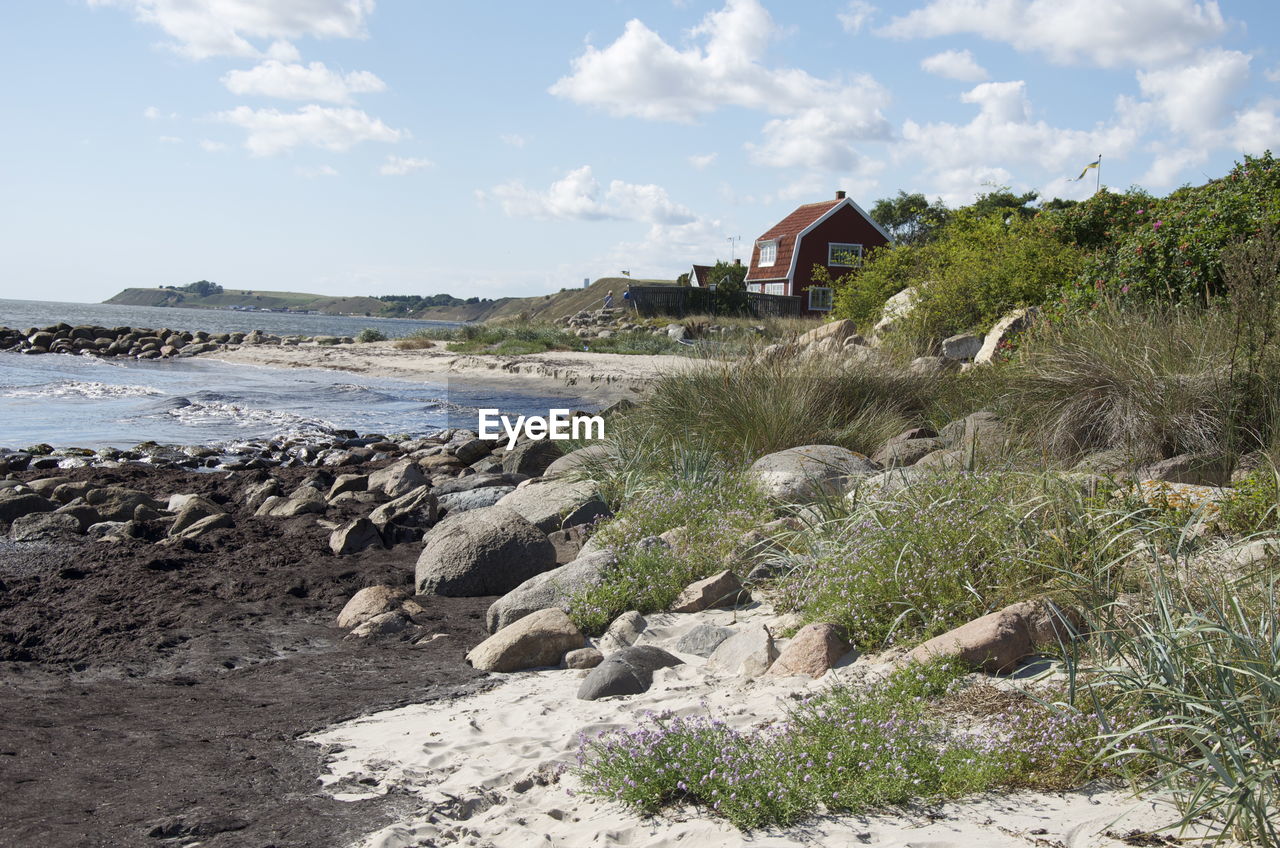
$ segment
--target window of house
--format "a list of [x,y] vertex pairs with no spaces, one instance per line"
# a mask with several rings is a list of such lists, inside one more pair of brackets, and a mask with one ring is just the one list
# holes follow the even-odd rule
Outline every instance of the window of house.
[[829,243],[828,265],[839,267],[861,267],[864,248],[861,244],[836,243]]
[[786,282],[780,282],[778,283],[768,283],[764,284],[764,293],[772,295],[785,295]]
[[752,283],[747,286],[748,291],[754,293],[761,293],[762,289],[762,285],[758,283]]
[[777,255],[777,240],[763,241],[758,243],[759,253],[758,265],[763,267],[775,265]]
[[809,302],[808,309],[816,311],[829,311],[832,309],[833,301],[832,289],[828,287],[811,287],[807,290],[809,297]]

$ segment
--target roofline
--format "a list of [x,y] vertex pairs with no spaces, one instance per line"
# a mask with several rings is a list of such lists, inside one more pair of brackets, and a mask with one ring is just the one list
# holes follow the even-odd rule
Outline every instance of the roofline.
[[848,205],[854,209],[866,220],[892,245],[893,239],[859,204],[847,196],[834,204],[831,208],[796,235],[796,244],[793,250],[787,276],[788,281],[793,281],[799,254],[798,246],[804,237],[830,217],[843,206]]

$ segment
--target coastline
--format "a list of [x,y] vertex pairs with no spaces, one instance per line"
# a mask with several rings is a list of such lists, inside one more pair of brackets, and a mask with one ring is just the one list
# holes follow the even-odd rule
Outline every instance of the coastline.
[[470,383],[506,390],[528,388],[531,382],[543,389],[551,388],[572,389],[576,395],[588,396],[604,405],[640,394],[655,378],[692,367],[692,359],[668,355],[632,355],[605,353],[552,352],[516,355],[480,355],[451,353],[439,341],[429,349],[400,350],[391,341],[327,346],[286,346],[266,345],[244,346],[202,354],[202,358],[231,363],[283,368],[321,368],[365,375],[414,381],[465,378]]

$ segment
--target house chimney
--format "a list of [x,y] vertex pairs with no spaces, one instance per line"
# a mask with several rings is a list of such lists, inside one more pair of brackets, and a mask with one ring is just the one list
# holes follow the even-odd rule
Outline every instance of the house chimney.
[[742,260],[739,258],[735,258],[734,261],[734,265],[740,267],[742,264]]
[[843,190],[837,190],[835,194],[837,200],[843,200],[846,196],[846,192]]

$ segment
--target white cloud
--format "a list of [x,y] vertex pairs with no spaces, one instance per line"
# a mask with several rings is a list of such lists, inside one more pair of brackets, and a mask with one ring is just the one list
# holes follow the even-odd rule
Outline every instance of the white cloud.
[[[88,0],[90,6],[110,6],[130,10],[138,20],[159,27],[174,40],[170,46],[193,59],[221,56],[260,57],[266,55],[283,61],[296,61],[298,52],[284,40],[308,36],[319,38],[357,38],[365,36],[365,19],[374,9],[374,0]],[[272,41],[265,52],[254,46],[253,41]]]
[[877,10],[875,6],[865,0],[850,0],[844,11],[836,15],[846,32],[853,34],[857,34]]
[[1142,185],[1159,189],[1167,189],[1181,182],[1180,175],[1188,168],[1206,161],[1209,152],[1202,148],[1159,149],[1147,171],[1138,181]]
[[178,137],[165,135],[158,138],[159,142],[165,144],[177,144],[182,142],[182,138]]
[[481,199],[492,197],[500,202],[504,212],[509,216],[540,219],[593,221],[602,220],[630,220],[665,225],[687,224],[697,220],[691,210],[670,200],[666,190],[655,184],[633,184],[614,179],[605,190],[593,175],[591,166],[584,165],[551,184],[546,191],[532,190],[519,181],[507,182],[481,194]]
[[1228,143],[1238,151],[1253,154],[1260,154],[1266,150],[1280,150],[1280,100],[1266,100],[1237,114],[1232,125],[1227,131]]
[[713,153],[698,155],[692,155],[688,157],[688,160],[695,169],[703,170],[713,164],[718,157],[718,153],[714,152]]
[[355,94],[385,91],[387,85],[379,78],[369,71],[356,71],[345,74],[328,69],[322,62],[313,62],[308,65],[286,63],[270,58],[249,70],[233,70],[224,75],[221,80],[225,87],[232,93],[249,96],[262,96],[283,99],[321,101],[343,104],[353,103]]
[[1264,71],[1264,75],[1267,80],[1274,83],[1280,83],[1280,65]]
[[295,112],[287,113],[272,109],[257,110],[244,106],[215,114],[216,120],[242,127],[248,134],[244,146],[253,154],[259,156],[271,155],[287,151],[303,145],[310,145],[333,151],[344,151],[363,141],[397,142],[410,135],[407,131],[393,129],[359,109],[326,107],[310,104]]
[[144,117],[150,120],[158,120],[161,116],[161,112],[157,107],[149,106],[143,112]]
[[1021,51],[1042,53],[1058,64],[1090,63],[1105,67],[1149,67],[1188,56],[1198,47],[1223,35],[1228,27],[1215,0],[1015,0],[931,0],[925,6],[898,17],[879,30],[880,34],[902,38],[973,34],[1010,45]]
[[309,179],[315,179],[321,177],[329,177],[338,176],[339,172],[330,165],[319,165],[321,166],[310,167],[300,166],[295,168],[295,173],[299,176]]
[[[606,260],[618,269],[630,269],[635,277],[673,277],[688,270],[692,263],[709,263],[719,259],[727,259],[730,249],[721,220],[699,218],[683,224],[653,224],[640,241],[619,243],[609,250]],[[740,243],[738,253],[741,258],[743,248]]]
[[549,91],[583,105],[599,107],[614,115],[688,123],[727,105],[763,111],[777,117],[764,127],[765,142],[751,148],[756,161],[779,167],[844,167],[860,158],[853,145],[861,141],[888,139],[891,130],[881,111],[889,99],[887,91],[869,75],[855,75],[836,81],[817,78],[798,68],[770,68],[762,64],[766,47],[779,30],[758,0],[728,0],[722,10],[708,14],[689,36],[703,43],[678,51],[638,19],[628,22],[622,35],[602,50],[591,46],[572,63],[572,74],[557,81]]
[[200,147],[207,152],[213,153],[225,151],[227,149],[227,145],[221,142],[208,139],[202,139],[198,142]]
[[967,50],[949,50],[928,57],[921,62],[921,68],[927,72],[951,79],[972,82],[979,82],[989,78],[988,72],[976,62],[971,52]]
[[502,134],[499,139],[511,147],[522,148],[527,144],[527,139],[522,135],[512,133],[514,134]]
[[390,155],[384,164],[379,167],[379,174],[386,176],[400,176],[409,174],[416,171],[431,167],[434,163],[424,158],[409,158]]
[[1192,63],[1154,71],[1139,71],[1137,77],[1141,92],[1150,98],[1159,114],[1170,128],[1193,138],[1203,138],[1220,128],[1233,111],[1231,100],[1248,83],[1250,56],[1237,51],[1217,49],[1203,52]]
[[961,101],[978,106],[978,112],[968,124],[904,122],[902,133],[904,142],[897,155],[917,157],[924,165],[924,173],[933,182],[928,194],[940,194],[949,204],[967,203],[989,183],[1016,186],[1011,168],[1022,165],[1040,173],[1065,173],[1094,159],[1101,150],[1109,156],[1122,156],[1137,145],[1146,126],[1150,110],[1124,99],[1116,101],[1116,119],[1087,131],[1055,127],[1034,118],[1023,81],[982,83],[961,96]]

